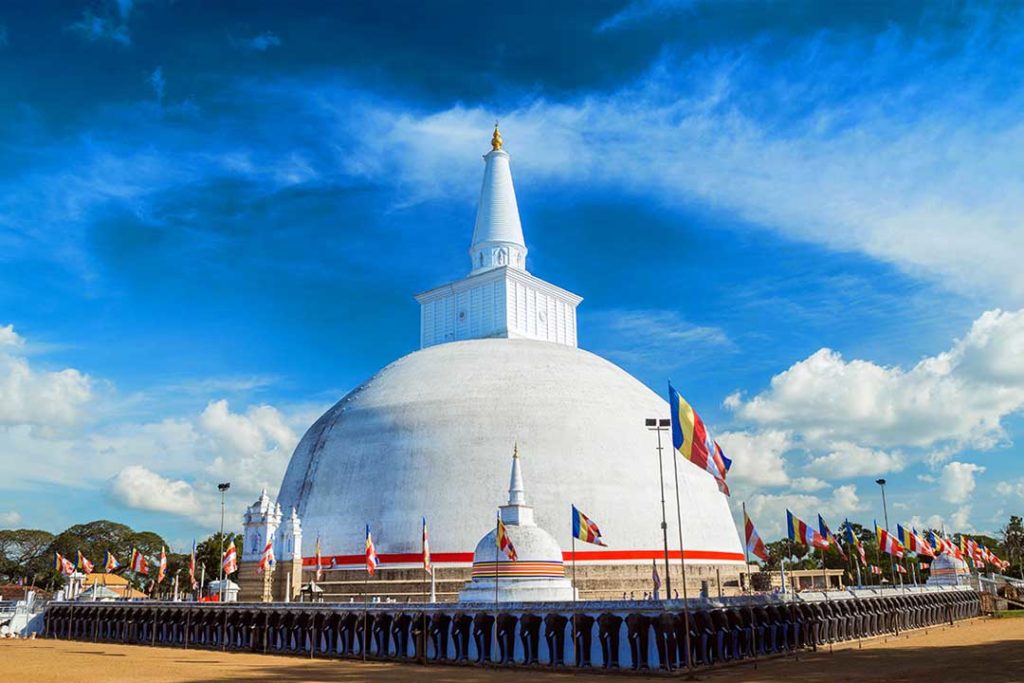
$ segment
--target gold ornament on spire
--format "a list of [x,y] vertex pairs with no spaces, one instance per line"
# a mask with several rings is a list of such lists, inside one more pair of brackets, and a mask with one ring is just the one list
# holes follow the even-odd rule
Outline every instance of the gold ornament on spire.
[[494,131],[491,142],[492,146],[492,151],[497,151],[502,149],[503,144],[503,140],[498,127],[498,123],[496,120]]
[[[519,458],[518,449],[518,445],[517,440],[514,445],[514,451],[513,456],[514,460]],[[496,149],[500,148],[500,136],[499,138],[498,145],[499,146],[494,148]]]

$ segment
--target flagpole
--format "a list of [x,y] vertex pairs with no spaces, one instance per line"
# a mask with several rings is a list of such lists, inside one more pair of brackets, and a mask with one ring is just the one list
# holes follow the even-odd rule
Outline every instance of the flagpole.
[[750,569],[749,568],[750,563],[749,558],[749,545],[747,541],[747,532],[746,525],[747,515],[745,505],[745,501],[741,501],[741,506],[743,514],[744,526],[743,534],[744,542],[745,567],[747,579],[747,592],[751,593],[752,591]]
[[[752,601],[750,599],[752,595],[752,578],[749,567],[750,563],[749,558],[749,544],[747,541],[747,515],[745,505],[745,501],[741,501],[743,516],[744,531],[743,529],[745,563],[747,580],[748,606],[750,612],[752,628],[751,630],[752,638],[751,650],[753,653],[754,665],[755,671],[757,667],[757,648],[756,633],[757,629],[753,628],[754,620],[754,614]],[[689,661],[689,651],[687,648],[687,658]]]
[[[494,612],[493,637],[492,643],[494,648],[497,649],[497,632],[498,610],[499,594],[498,590],[499,574],[499,559],[500,541],[499,537],[501,520],[499,507],[496,514],[495,541],[495,589]],[[480,659],[483,663],[483,653],[480,653]],[[492,651],[492,661],[495,653]]]

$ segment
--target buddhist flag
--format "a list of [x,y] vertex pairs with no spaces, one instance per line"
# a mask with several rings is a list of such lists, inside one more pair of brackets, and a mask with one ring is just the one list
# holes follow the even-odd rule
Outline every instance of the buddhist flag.
[[507,529],[500,517],[500,512],[497,518],[496,535],[496,544],[498,549],[504,553],[510,561],[516,561],[518,558],[514,545],[508,535]]
[[55,571],[67,576],[74,574],[75,568],[73,564],[59,552],[55,552],[55,566],[54,564]]
[[869,570],[871,574],[878,575],[882,574],[882,572],[881,568],[875,565],[869,565]]
[[898,573],[906,575],[907,574],[907,570],[901,565],[896,563],[895,568]]
[[432,574],[432,563],[429,545],[429,536],[425,516],[422,519],[422,541],[421,545],[422,549],[422,557],[423,567],[426,573]]
[[834,546],[844,561],[848,559],[846,555],[834,534],[833,534],[820,513],[818,514],[819,528],[819,534],[832,546]]
[[589,543],[606,547],[602,539],[601,533],[597,525],[572,504],[572,530],[573,538]]
[[656,560],[652,559],[652,572],[653,594],[654,599],[658,599],[662,583],[657,568],[657,564]]
[[232,540],[225,551],[222,557],[222,565],[225,576],[235,572],[236,572],[238,567],[237,562],[237,551],[233,540]]
[[904,557],[905,550],[898,540],[887,531],[878,527],[876,522],[876,536],[878,540],[878,549],[898,559]]
[[131,556],[130,565],[131,571],[148,576],[148,562],[143,554],[133,547]]
[[713,440],[700,417],[678,392],[669,384],[670,405],[671,409],[673,446],[684,458],[712,475],[722,493],[729,495],[729,489],[726,483],[726,475],[732,462],[726,457],[717,443]]
[[81,551],[77,551],[77,568],[85,574],[93,573],[94,567],[93,563],[86,558]]
[[379,559],[375,549],[369,526],[367,524],[366,529],[365,556],[366,568],[369,576],[374,576],[379,564]]
[[846,533],[848,545],[854,547],[857,551],[862,566],[867,566],[866,553],[859,539],[855,535],[848,519],[846,521]]
[[821,536],[820,534],[801,520],[793,515],[791,511],[787,510],[787,527],[788,537],[794,541],[813,548],[826,549],[829,547],[829,541]]
[[317,535],[315,546],[316,564],[315,580],[319,582],[322,578],[324,573],[323,568],[321,552],[320,539]]
[[912,527],[911,534],[914,539],[917,553],[922,556],[933,558],[936,556],[936,550],[928,541],[925,536],[918,534],[917,529]]
[[275,561],[273,546],[273,540],[271,539],[266,544],[257,567],[258,574],[262,574],[272,568]]
[[752,554],[765,562],[769,562],[769,554],[761,538],[757,532],[752,521],[744,509],[744,522],[746,543],[746,547],[749,553]]
[[122,566],[115,557],[110,551],[106,551],[105,556],[104,564],[106,573],[111,573]]
[[190,586],[194,591],[197,587],[197,581],[195,576],[196,562],[196,543],[194,539],[189,562],[189,574]]
[[159,557],[158,571],[156,581],[157,584],[162,583],[166,576],[167,568],[167,561],[165,549],[162,545]]

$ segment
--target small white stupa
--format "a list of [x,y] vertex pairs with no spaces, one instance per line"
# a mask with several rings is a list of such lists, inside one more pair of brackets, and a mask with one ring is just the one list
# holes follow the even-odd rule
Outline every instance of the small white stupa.
[[573,599],[574,590],[570,580],[566,578],[561,547],[551,534],[537,526],[534,521],[533,508],[527,505],[517,445],[513,455],[508,504],[501,506],[498,512],[515,549],[516,559],[510,559],[505,552],[499,550],[496,539],[497,528],[491,529],[478,543],[475,550],[471,580],[460,593],[460,602],[513,602],[568,601]]
[[932,560],[928,579],[925,585],[957,585],[969,583],[970,577],[970,571],[965,561],[948,553],[944,553],[939,555]]

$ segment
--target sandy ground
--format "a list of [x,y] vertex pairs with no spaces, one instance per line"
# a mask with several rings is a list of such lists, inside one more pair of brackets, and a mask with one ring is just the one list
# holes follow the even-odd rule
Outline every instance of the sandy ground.
[[[42,640],[28,641],[0,641],[0,666],[5,680],[34,682],[105,681],[159,682],[282,681],[424,681],[460,683],[495,681],[506,683],[557,683],[585,677],[579,674],[548,673],[536,670],[507,670],[338,661],[308,660],[290,657]],[[983,619],[894,638],[846,644],[834,649],[774,660],[698,672],[698,678],[709,682],[758,681],[812,682],[884,680],[891,681],[1024,681],[1024,619]],[[601,682],[650,680],[664,676],[601,675],[587,676]]]

